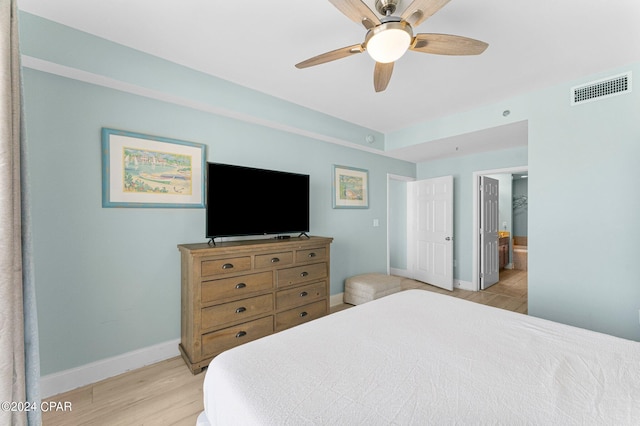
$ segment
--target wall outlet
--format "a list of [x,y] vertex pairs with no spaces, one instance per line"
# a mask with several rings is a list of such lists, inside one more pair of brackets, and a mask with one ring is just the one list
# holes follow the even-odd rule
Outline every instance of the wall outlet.
[[379,219],[373,219],[373,226],[375,227],[379,227]]

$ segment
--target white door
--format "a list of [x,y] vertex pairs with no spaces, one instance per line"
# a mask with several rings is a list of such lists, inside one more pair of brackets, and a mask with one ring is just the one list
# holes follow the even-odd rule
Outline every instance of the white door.
[[407,187],[408,212],[407,235],[408,245],[407,254],[409,271],[412,278],[436,286],[452,291],[453,287],[453,176],[442,177],[412,182],[408,182]]
[[480,253],[480,289],[485,289],[499,281],[499,263],[498,240],[499,212],[499,181],[485,176],[480,176]]

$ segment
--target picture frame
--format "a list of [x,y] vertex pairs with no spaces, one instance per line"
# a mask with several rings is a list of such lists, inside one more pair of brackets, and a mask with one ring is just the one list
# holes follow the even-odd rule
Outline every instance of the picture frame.
[[101,135],[102,151],[102,207],[148,208],[205,208],[205,182],[206,146],[202,144],[132,132],[102,127]]
[[332,185],[333,203],[333,209],[365,209],[369,207],[368,188],[368,170],[340,165],[333,165],[333,181]]

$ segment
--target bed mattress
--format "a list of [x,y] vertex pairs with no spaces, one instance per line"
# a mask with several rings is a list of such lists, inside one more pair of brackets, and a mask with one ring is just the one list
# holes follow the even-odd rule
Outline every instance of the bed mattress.
[[223,353],[213,360],[207,370],[204,385],[205,424],[280,425],[319,424],[343,425],[432,424],[599,424],[640,425],[640,343],[593,332],[422,290],[408,290],[373,301],[246,344]]

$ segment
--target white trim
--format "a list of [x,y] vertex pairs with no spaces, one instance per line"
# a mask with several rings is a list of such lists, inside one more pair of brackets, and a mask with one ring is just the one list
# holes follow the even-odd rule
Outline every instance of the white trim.
[[390,268],[389,275],[399,276],[402,277],[410,279],[412,279],[408,270],[404,269]]
[[[169,359],[180,355],[178,347],[180,339],[170,341],[147,347],[66,370],[40,377],[40,390],[42,398],[46,398],[84,386],[139,368]],[[343,304],[344,292],[330,296],[330,307]]]
[[330,307],[333,307],[344,303],[344,291],[340,293],[334,294],[330,296]]
[[120,374],[180,355],[178,345],[181,340],[177,339],[101,360],[63,371],[47,375],[40,378],[40,390],[42,398],[46,398],[106,379]]
[[[472,282],[468,281],[458,280],[454,280],[454,287],[462,290],[475,291],[475,289]],[[405,270],[397,269],[391,269],[391,275],[393,275],[407,278],[408,279],[412,279],[409,274],[409,271]]]
[[22,55],[21,59],[23,67],[71,79],[128,93],[209,113],[286,132],[372,153],[392,158],[385,151],[358,144],[342,139],[333,137],[250,115],[186,98],[128,83],[101,75],[62,65],[27,55]]
[[456,280],[454,280],[454,287],[463,290],[472,291],[476,291],[476,288],[475,288],[473,283],[468,281]]
[[528,171],[528,165],[507,168],[479,171],[473,172],[472,183],[473,207],[472,226],[472,275],[471,288],[468,289],[476,292],[480,290],[479,285],[480,263],[478,259],[479,254],[478,250],[479,238],[479,184],[479,177],[485,175],[498,174],[519,173]]
[[414,181],[417,179],[414,177],[406,176],[402,175],[398,175],[389,173],[387,175],[388,179],[391,179],[396,180],[409,182],[410,181]]

